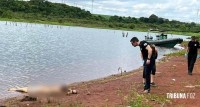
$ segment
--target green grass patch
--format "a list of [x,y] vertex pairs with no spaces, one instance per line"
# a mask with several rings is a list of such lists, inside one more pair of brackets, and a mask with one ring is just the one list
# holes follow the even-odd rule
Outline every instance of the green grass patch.
[[162,95],[150,94],[151,95],[146,95],[146,98],[151,101],[153,101],[159,104],[163,105],[167,103],[170,103],[170,100],[166,98],[166,95]]
[[129,103],[131,107],[154,107],[152,106],[153,104],[153,103],[158,105],[163,106],[166,104],[171,102],[170,100],[166,98],[167,97],[163,95],[149,94],[141,95],[137,94],[135,99],[134,97]]
[[83,105],[79,102],[71,102],[66,106],[69,107],[86,107]]
[[168,54],[163,55],[165,56],[184,56],[186,52],[186,50],[180,50],[180,51]]
[[130,106],[133,107],[152,107],[150,106],[145,103],[144,104],[145,99],[143,95],[137,95],[136,98],[131,100],[130,102]]
[[130,92],[132,93],[128,96],[127,101],[130,107],[153,107],[155,104],[159,106],[164,106],[164,105],[169,103],[172,102],[168,99],[167,99],[165,95],[149,94],[141,94],[137,93],[137,91],[138,90],[134,89]]
[[195,36],[200,37],[200,33],[196,33],[188,32],[178,32],[170,31],[167,33],[172,34],[182,35],[189,36]]
[[168,54],[163,55],[165,56],[185,56],[185,55],[187,52],[188,41],[184,41],[181,43],[181,47],[182,46],[186,49],[182,50],[177,51],[179,52],[175,52]]

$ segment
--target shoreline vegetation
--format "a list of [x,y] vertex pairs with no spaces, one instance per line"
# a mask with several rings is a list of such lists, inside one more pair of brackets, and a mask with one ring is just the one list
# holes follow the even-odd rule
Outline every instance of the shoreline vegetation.
[[[137,28],[133,29],[121,28],[112,28],[104,26],[99,25],[85,24],[69,22],[62,23],[49,21],[35,20],[18,19],[12,19],[4,18],[0,18],[0,21],[16,22],[28,23],[41,24],[55,25],[68,26],[74,26],[81,27],[92,28],[103,29],[118,30],[136,31],[137,32],[148,32],[148,30],[146,29],[142,29],[138,28],[137,30]],[[179,32],[171,31],[167,31],[167,34],[173,34],[187,36],[193,36],[200,37],[200,34],[199,33],[185,32]]]
[[[74,26],[81,27],[92,28],[103,29],[118,30],[136,31],[137,32],[148,32],[148,30],[146,27],[145,29],[139,28],[132,29],[124,28],[113,28],[99,24],[86,24],[75,22],[76,23],[72,22],[66,22],[62,23],[49,21],[35,20],[19,19],[12,19],[4,18],[0,18],[0,21],[18,22],[30,23],[39,24],[57,25],[66,26]],[[168,31],[167,31],[167,34],[173,34],[187,36],[193,36],[200,37],[200,34],[199,33],[185,32]],[[76,20],[77,22],[77,19]]]
[[58,25],[73,26],[77,26],[93,28],[114,29],[119,30],[138,31],[147,32],[149,28],[150,29],[158,29],[163,31],[167,31],[167,33],[171,34],[175,34],[193,36],[200,36],[200,24],[198,24],[194,22],[182,22],[175,20],[170,20],[165,18],[159,17],[153,14],[148,17],[139,17],[141,18],[118,16],[116,15],[112,16],[106,15],[92,14],[88,11],[85,10],[78,7],[75,7],[64,4],[58,3],[52,3],[46,0],[32,0],[28,1],[8,0],[1,0],[0,3],[0,20],[3,21],[8,21],[23,22],[34,23],[49,24]]

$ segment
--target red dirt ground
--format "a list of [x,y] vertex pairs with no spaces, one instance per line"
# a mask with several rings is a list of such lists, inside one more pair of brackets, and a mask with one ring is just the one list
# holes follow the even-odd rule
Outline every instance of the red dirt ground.
[[[129,100],[126,100],[132,93],[134,90],[138,93],[143,90],[142,77],[142,69],[139,69],[128,73],[124,73],[122,76],[118,75],[114,75],[103,79],[96,80],[74,84],[70,86],[78,91],[78,94],[74,94],[65,96],[60,96],[51,100],[47,102],[42,100],[33,102],[30,101],[20,102],[20,97],[16,98],[9,99],[3,102],[2,105],[18,107],[36,107],[48,105],[52,107],[56,105],[59,105],[64,107],[68,106],[75,107],[73,106],[80,107],[78,106],[85,107],[105,107],[103,106],[112,107],[124,107],[129,106]],[[149,100],[148,102],[145,102],[145,104],[158,107],[162,106],[167,107],[200,107],[200,87],[197,85],[200,85],[200,60],[198,59],[195,65],[192,76],[187,74],[187,60],[183,56],[179,57],[167,57],[162,59],[157,65],[157,71],[155,81],[158,87],[151,87],[151,95],[161,96],[165,99],[171,101],[167,103],[159,103],[153,100]],[[190,98],[184,99],[167,99],[167,93],[195,93],[194,99]],[[196,85],[196,87],[190,88],[184,87],[188,85]],[[135,97],[137,96],[132,96]]]

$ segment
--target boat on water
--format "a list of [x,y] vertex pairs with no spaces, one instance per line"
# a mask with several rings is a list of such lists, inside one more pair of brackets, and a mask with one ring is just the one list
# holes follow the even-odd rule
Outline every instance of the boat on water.
[[181,38],[168,38],[168,35],[167,34],[163,34],[165,33],[163,32],[162,31],[160,35],[156,35],[156,40],[154,40],[152,36],[149,35],[149,31],[146,37],[145,35],[145,40],[151,44],[155,44],[153,45],[157,46],[170,48],[174,48],[175,45],[179,43],[182,43],[183,41],[183,39]]

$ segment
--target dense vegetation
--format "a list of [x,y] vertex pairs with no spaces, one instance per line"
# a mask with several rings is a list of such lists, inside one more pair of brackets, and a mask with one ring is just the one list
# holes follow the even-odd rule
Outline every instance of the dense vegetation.
[[18,0],[0,0],[0,18],[6,20],[23,20],[31,22],[56,22],[57,24],[72,25],[84,26],[91,27],[99,27],[106,28],[121,29],[136,30],[140,30],[147,31],[148,28],[164,30],[175,32],[188,33],[193,33],[198,34],[200,31],[200,25],[193,22],[191,23],[187,23],[174,20],[171,21],[167,19],[159,17],[153,14],[149,17],[139,17],[141,18],[129,17],[114,16],[96,15],[92,14],[88,11],[84,10],[77,7],[69,6],[65,4],[57,3],[52,3],[46,0],[32,0],[28,1]]

